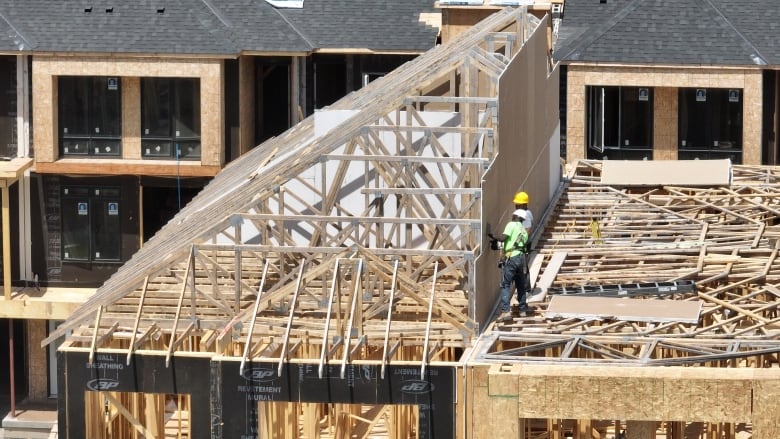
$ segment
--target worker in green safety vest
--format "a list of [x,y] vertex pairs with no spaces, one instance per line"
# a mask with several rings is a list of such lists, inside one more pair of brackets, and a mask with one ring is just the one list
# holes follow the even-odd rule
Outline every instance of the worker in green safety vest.
[[528,233],[523,223],[526,219],[527,209],[518,209],[513,212],[512,219],[506,225],[502,235],[498,236],[488,235],[493,241],[502,243],[502,255],[499,266],[502,270],[502,278],[500,286],[500,314],[498,320],[503,321],[511,319],[510,306],[511,295],[510,291],[513,281],[517,290],[520,313],[527,313],[530,309],[527,303],[527,288],[525,279],[526,261],[525,261],[528,237]]

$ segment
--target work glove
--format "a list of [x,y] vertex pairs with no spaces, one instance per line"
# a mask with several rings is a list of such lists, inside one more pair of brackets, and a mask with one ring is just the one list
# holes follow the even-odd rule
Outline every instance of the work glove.
[[495,236],[492,233],[488,233],[488,237],[490,238],[490,249],[495,250],[499,250],[499,242]]

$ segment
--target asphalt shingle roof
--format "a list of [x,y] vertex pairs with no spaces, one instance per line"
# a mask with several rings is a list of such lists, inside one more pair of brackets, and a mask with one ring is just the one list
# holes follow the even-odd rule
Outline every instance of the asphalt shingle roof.
[[318,48],[364,48],[376,50],[405,50],[426,51],[435,45],[438,29],[420,21],[420,14],[438,12],[433,6],[433,0],[305,0],[303,9],[285,9],[280,11],[296,29]]
[[[693,65],[731,65],[736,66],[777,64],[780,58],[776,56],[779,49],[771,43],[779,38],[777,21],[780,11],[775,0],[607,0],[605,4],[595,0],[567,0],[554,58],[564,61],[607,62],[622,63]],[[773,13],[763,15],[758,12],[762,9],[773,8]],[[772,29],[776,31],[769,36],[762,33]]]
[[132,53],[234,56],[243,51],[287,53],[308,52],[323,48],[353,48],[383,51],[425,51],[434,46],[438,29],[419,22],[420,12],[435,12],[431,0],[305,0],[303,9],[278,9],[263,0],[94,0],[75,2],[71,0],[0,0],[0,51],[66,52],[75,53]]
[[[114,0],[91,0],[87,2],[78,2],[62,0],[0,0],[0,12],[23,35],[33,41],[32,51],[76,52],[153,53],[206,54],[235,53],[228,30],[210,11],[204,3],[187,0],[166,0],[158,4],[152,1],[121,2]],[[157,8],[165,8],[164,13],[158,13]]]

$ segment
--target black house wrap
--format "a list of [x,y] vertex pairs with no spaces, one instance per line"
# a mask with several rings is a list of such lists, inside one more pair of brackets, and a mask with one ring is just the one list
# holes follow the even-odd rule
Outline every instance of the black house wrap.
[[86,427],[83,398],[77,396],[80,392],[105,391],[179,394],[190,394],[191,408],[190,418],[192,438],[257,438],[257,404],[262,401],[275,402],[340,403],[384,405],[393,404],[417,405],[419,409],[418,438],[423,439],[451,439],[455,437],[455,366],[428,366],[422,380],[420,367],[386,366],[384,380],[381,376],[381,365],[347,365],[341,379],[341,365],[326,365],[319,379],[319,364],[284,363],[280,377],[277,363],[247,363],[243,374],[239,374],[240,362],[233,359],[185,357],[172,357],[170,367],[165,368],[165,356],[134,353],[128,366],[125,353],[97,353],[91,365],[88,352],[59,351],[64,377],[59,394],[59,429],[66,439],[83,438]]

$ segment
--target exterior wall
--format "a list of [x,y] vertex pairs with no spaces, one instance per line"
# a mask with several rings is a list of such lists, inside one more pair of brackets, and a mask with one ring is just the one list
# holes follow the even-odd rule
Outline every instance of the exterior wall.
[[40,346],[41,340],[46,339],[46,320],[26,320],[26,331],[28,390],[27,399],[31,401],[44,401],[48,400],[48,368],[44,366],[47,364],[47,349]]
[[654,145],[653,158],[656,160],[676,160],[678,157],[677,141],[678,137],[678,119],[677,121],[678,108],[677,89],[668,87],[661,87],[654,90],[654,106],[653,147]]
[[32,88],[34,122],[35,162],[53,162],[58,160],[57,77],[65,75],[76,76],[116,76],[122,78],[123,138],[123,159],[141,159],[140,148],[140,95],[139,90],[141,77],[179,77],[200,78],[201,102],[201,164],[205,166],[220,166],[224,164],[224,125],[223,64],[221,60],[196,60],[141,58],[110,58],[35,56],[33,60]]
[[780,390],[780,370],[743,368],[725,369],[701,367],[667,367],[661,368],[519,364],[497,365],[474,365],[467,368],[466,377],[468,384],[465,404],[473,409],[466,421],[467,437],[527,437],[522,434],[523,421],[529,419],[627,420],[630,426],[652,425],[645,422],[635,423],[631,421],[663,421],[753,423],[753,439],[767,439],[779,437],[780,425],[776,403]]
[[243,154],[254,147],[255,127],[254,123],[255,117],[255,57],[243,56],[239,58],[239,120],[239,154]]
[[[443,45],[456,38],[461,33],[501,9],[500,7],[484,6],[480,7],[468,6],[457,6],[453,7],[443,7],[441,11],[442,18],[441,35]],[[536,4],[528,8],[528,12],[541,19],[546,15],[550,13],[550,3],[561,3],[556,1],[550,2],[543,0],[536,0]],[[550,24],[547,28],[547,36],[549,47],[552,47],[552,27]]]
[[494,8],[473,8],[443,8],[441,12],[442,18],[441,38],[443,45],[456,38],[461,33],[500,9]]
[[[585,87],[590,85],[611,86],[643,86],[655,88],[656,100],[654,114],[654,159],[676,159],[677,146],[677,88],[736,88],[743,89],[743,164],[754,165],[761,165],[762,73],[757,69],[709,69],[701,68],[657,67],[597,66],[572,64],[568,66],[567,87],[567,162],[573,162],[586,157],[586,138]],[[669,116],[663,112],[674,110]]]
[[140,83],[140,78],[136,77],[128,77],[122,79],[122,122],[123,140],[122,157],[126,159],[136,159],[141,157],[141,113],[140,104],[141,100]]

